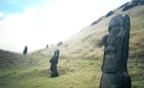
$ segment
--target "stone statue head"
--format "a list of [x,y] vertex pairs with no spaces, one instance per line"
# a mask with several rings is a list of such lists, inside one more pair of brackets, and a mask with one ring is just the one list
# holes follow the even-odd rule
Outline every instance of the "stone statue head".
[[122,31],[130,31],[130,19],[128,15],[127,14],[123,14],[118,16],[117,16],[111,19],[110,23],[109,24],[108,30],[110,34],[114,36],[118,36],[119,34],[119,36],[126,33],[130,33],[128,32],[123,33],[125,32],[122,33]]
[[126,67],[126,64],[123,64],[123,61],[126,61],[128,56],[129,44],[128,46],[129,42],[129,38],[130,24],[130,19],[128,15],[127,14],[123,14],[112,18],[110,21],[108,29],[109,33],[109,35],[106,39],[106,42],[104,52],[104,57],[105,63],[103,64],[103,68],[102,68],[104,72],[116,72],[121,70],[122,71],[126,69],[124,68],[120,68],[123,67],[121,66]]
[[59,54],[59,49],[55,49],[54,54]]

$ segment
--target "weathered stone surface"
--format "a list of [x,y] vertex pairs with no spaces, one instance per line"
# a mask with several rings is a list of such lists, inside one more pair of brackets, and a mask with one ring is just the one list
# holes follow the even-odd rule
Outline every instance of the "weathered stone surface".
[[103,74],[101,79],[100,88],[131,88],[131,80],[127,70],[127,63],[129,47],[129,43],[130,27],[130,19],[128,15],[124,14],[117,16],[112,18],[109,24],[109,29],[108,27],[109,35],[104,36],[104,37],[101,42],[105,47],[104,52],[103,62],[102,66],[102,70]]
[[50,67],[51,73],[51,77],[57,77],[59,74],[57,70],[57,66],[59,57],[59,49],[57,49],[54,51],[54,55],[50,60],[51,66]]
[[130,75],[129,77],[128,73],[112,73],[114,74],[110,73],[103,73],[101,80],[101,84],[100,88],[131,88],[131,84]]
[[26,45],[23,51],[23,54],[26,55],[28,50],[28,47]]

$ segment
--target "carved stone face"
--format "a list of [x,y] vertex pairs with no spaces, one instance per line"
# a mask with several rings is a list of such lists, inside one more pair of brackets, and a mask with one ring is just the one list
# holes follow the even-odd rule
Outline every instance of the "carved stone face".
[[130,24],[130,20],[128,15],[118,15],[120,16],[113,17],[110,22],[108,30],[110,34],[103,38],[104,42],[102,40],[102,44],[104,43],[105,46],[104,55],[102,67],[102,70],[103,74],[101,79],[100,88],[131,88],[131,80],[128,74],[127,69],[128,49],[129,51],[129,42]]
[[111,30],[108,32],[110,32],[109,36],[107,40],[107,46],[105,46],[105,58],[109,58],[114,59],[115,58],[116,48],[117,35],[119,34],[119,28],[115,26],[111,27]]
[[115,72],[120,71],[122,66],[123,62],[122,62],[124,58],[124,54],[122,53],[126,50],[124,48],[128,46],[124,44],[126,43],[124,42],[128,41],[127,39],[129,35],[128,32],[129,34],[128,30],[129,32],[129,27],[126,26],[129,26],[129,23],[127,24],[125,24],[125,22],[129,22],[129,21],[128,19],[127,21],[126,15],[120,15],[122,16],[118,16],[112,19],[109,26],[109,35],[106,42],[108,43],[105,46],[104,60],[102,69],[104,73],[105,72]]

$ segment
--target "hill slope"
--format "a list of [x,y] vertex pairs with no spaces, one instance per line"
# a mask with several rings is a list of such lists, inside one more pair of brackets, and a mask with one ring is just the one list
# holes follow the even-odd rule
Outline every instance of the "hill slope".
[[[128,68],[132,81],[132,88],[144,88],[144,35],[143,37],[144,29],[144,5],[139,5],[141,6],[136,6],[132,8],[125,11],[122,11],[123,7],[113,10],[114,14],[113,14],[109,16],[103,17],[98,22],[88,26],[70,38],[57,48],[61,49],[60,50],[60,56],[58,65],[58,69],[60,76],[55,78],[50,78],[50,72],[49,68],[50,66],[49,59],[53,56],[53,52],[56,47],[50,47],[50,48],[37,51],[26,56],[24,56],[20,54],[10,53],[12,52],[1,51],[0,60],[1,65],[0,66],[4,69],[0,69],[0,88],[98,88],[101,76],[101,66],[103,58],[103,47],[99,47],[98,44],[101,39],[104,35],[108,33],[107,31],[109,22],[112,17],[123,13],[129,14],[131,20],[130,45],[128,64]],[[4,65],[7,64],[6,66]]]

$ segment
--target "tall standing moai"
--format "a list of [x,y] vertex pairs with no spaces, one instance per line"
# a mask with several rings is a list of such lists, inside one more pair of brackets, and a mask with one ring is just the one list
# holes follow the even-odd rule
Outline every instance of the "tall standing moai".
[[23,51],[23,54],[26,55],[28,50],[28,47],[26,45]]
[[129,46],[130,28],[130,19],[128,15],[126,14],[121,14],[123,15],[119,15],[112,18],[109,24],[108,30],[109,34],[109,35],[104,36],[103,40],[102,38],[104,44],[103,45],[105,46],[104,53],[102,68],[102,77],[100,83],[100,88],[131,88],[131,79],[128,73],[127,66],[127,61],[129,53]]
[[57,70],[57,66],[59,57],[59,49],[57,49],[54,51],[54,55],[50,60],[51,66],[50,67],[51,73],[51,77],[57,77],[59,74]]

